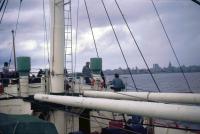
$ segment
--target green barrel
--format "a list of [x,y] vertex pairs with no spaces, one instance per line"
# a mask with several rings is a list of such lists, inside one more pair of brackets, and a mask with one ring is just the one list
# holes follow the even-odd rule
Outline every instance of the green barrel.
[[17,70],[19,73],[19,75],[24,76],[28,75],[30,71],[31,67],[31,61],[30,57],[17,57]]
[[102,58],[90,58],[90,67],[91,71],[95,74],[100,74],[100,73],[102,70]]

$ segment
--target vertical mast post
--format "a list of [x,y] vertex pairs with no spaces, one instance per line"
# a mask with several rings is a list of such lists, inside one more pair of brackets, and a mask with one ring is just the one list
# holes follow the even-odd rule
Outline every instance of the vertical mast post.
[[15,69],[14,67],[16,73],[16,59],[15,46],[15,35],[14,30],[10,31],[12,32],[13,46],[13,53],[14,65]]
[[[50,70],[51,74],[50,75],[51,83],[50,88],[51,86],[51,94],[57,95],[64,94],[64,1],[62,0],[50,0],[51,24],[51,35],[50,46],[51,44],[50,51],[51,54],[50,59],[51,57],[50,64]],[[57,110],[53,112],[51,116],[51,120],[55,125],[59,134],[64,134],[66,133],[65,116],[64,112],[62,111]]]

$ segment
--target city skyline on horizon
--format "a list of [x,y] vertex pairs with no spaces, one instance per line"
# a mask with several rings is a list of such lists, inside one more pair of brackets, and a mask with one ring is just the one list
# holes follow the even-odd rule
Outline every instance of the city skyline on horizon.
[[[199,52],[200,48],[199,41],[200,43],[200,33],[198,29],[200,22],[200,9],[198,5],[188,0],[182,0],[180,1],[155,1],[155,4],[158,10],[164,25],[171,40],[174,48],[181,64],[187,65],[200,65],[200,56]],[[151,2],[146,0],[124,0],[118,2],[126,18],[142,52],[149,66],[153,66],[153,63],[158,63],[162,67],[167,66],[170,60],[175,67],[177,64],[173,54]],[[28,0],[30,1],[23,1],[19,18],[19,22],[16,39],[16,56],[30,56],[33,69],[34,68],[44,68],[48,67],[47,54],[46,48],[50,44],[44,41],[44,29],[42,1]],[[109,24],[108,20],[102,5],[99,0],[91,0],[88,4],[88,8],[90,15],[99,54],[99,55],[103,60],[103,69],[112,69],[120,67],[126,68],[125,62],[118,46],[111,27]],[[131,37],[115,3],[114,0],[104,2],[108,10],[110,16],[128,63],[130,68],[137,66],[140,68],[145,68],[145,65]],[[92,57],[96,57],[94,45],[85,8],[84,3],[80,1],[79,27],[78,38],[76,71],[80,71],[86,62]],[[18,13],[19,2],[18,0],[9,1],[9,2],[0,27],[0,37],[1,41],[0,48],[0,63],[2,66],[4,61],[8,61],[11,56],[12,41],[11,30],[15,29],[16,21],[16,17]],[[76,10],[72,10],[73,22],[73,38],[74,42],[73,46],[75,46],[76,16]],[[47,24],[49,27],[49,17],[50,17],[48,5],[48,0],[45,0],[45,7]],[[77,9],[77,1],[73,1],[72,5],[72,9]],[[48,38],[51,30],[47,27]]]

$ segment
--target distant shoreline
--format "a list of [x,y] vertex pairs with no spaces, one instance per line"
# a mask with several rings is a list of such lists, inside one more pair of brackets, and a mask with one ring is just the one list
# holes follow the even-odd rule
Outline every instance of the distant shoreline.
[[[155,75],[156,74],[174,74],[178,73],[181,74],[181,72],[161,72],[157,73],[151,73]],[[136,75],[145,74],[151,74],[149,73],[132,73],[132,75]],[[121,73],[118,75],[131,75],[128,73]],[[200,71],[198,72],[183,72],[187,74],[188,73],[200,73]],[[108,74],[104,73],[104,75],[113,75],[116,73]]]
[[140,69],[137,67],[133,68],[129,68],[123,69],[119,67],[118,69],[108,69],[103,71],[104,73],[104,74],[108,75],[112,75],[116,73],[119,74],[130,74],[131,71],[131,74],[148,74],[151,72],[152,74],[165,73],[183,73],[181,72],[187,73],[200,72],[200,66],[198,65],[192,65],[188,66],[182,65],[181,67],[177,67],[173,66],[172,65],[170,61],[168,67],[160,67],[159,64],[153,64],[153,68],[150,68],[150,72],[149,71],[148,69],[143,69],[145,68]]

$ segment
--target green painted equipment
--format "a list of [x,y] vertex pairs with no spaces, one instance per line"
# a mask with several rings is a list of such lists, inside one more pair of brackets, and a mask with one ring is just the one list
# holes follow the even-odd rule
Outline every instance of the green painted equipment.
[[56,129],[54,124],[40,119],[36,117],[29,115],[11,115],[0,113],[0,133],[3,134],[58,134],[57,130]]
[[31,61],[30,57],[17,57],[17,70],[21,76],[25,76],[29,74],[31,67]]
[[100,74],[100,73],[102,70],[102,58],[90,58],[90,68],[92,72],[92,73],[96,74]]

